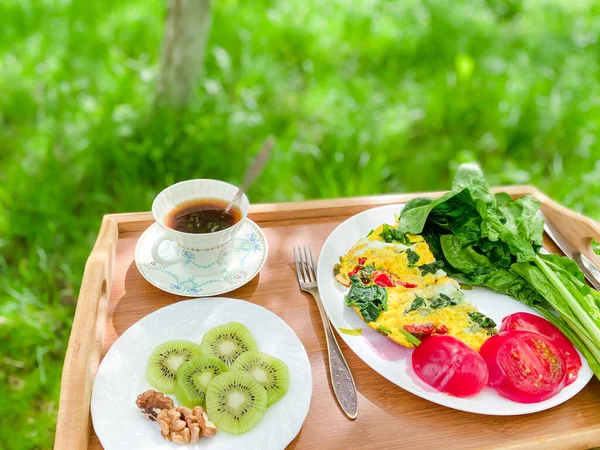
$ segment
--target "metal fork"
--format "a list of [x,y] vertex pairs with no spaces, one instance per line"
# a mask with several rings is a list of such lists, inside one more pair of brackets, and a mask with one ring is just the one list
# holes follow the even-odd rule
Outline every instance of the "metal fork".
[[308,252],[305,244],[303,248],[299,246],[293,248],[294,260],[297,272],[299,283],[302,290],[311,294],[314,298],[317,304],[321,317],[326,337],[329,360],[329,368],[331,381],[335,396],[343,411],[349,418],[355,419],[358,415],[356,389],[355,383],[347,363],[340,349],[329,321],[324,310],[317,287],[316,274],[317,267],[315,263],[311,246],[309,246]]

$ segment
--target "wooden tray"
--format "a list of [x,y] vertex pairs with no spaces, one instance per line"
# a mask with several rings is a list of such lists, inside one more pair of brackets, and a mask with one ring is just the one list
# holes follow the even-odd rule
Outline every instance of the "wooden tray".
[[[325,339],[318,310],[312,298],[299,289],[292,257],[292,245],[310,243],[317,253],[327,236],[343,220],[366,209],[387,204],[403,203],[417,196],[440,196],[440,192],[251,206],[250,217],[262,227],[268,239],[270,255],[264,268],[254,280],[226,296],[243,299],[262,305],[277,314],[293,328],[305,346],[311,362],[314,387],[310,412],[300,433],[289,447],[293,449],[390,448],[430,448],[459,449],[484,447],[510,449],[538,448],[543,449],[589,448],[600,444],[600,384],[595,377],[579,395],[561,405],[540,413],[514,417],[482,416],[454,410],[426,401],[399,388],[368,367],[338,338],[355,378],[358,392],[359,414],[356,421],[347,420],[338,407],[329,383]],[[93,382],[100,361],[115,340],[132,324],[157,309],[182,299],[178,296],[166,293],[149,284],[138,271],[133,260],[135,246],[140,234],[154,222],[150,213],[105,215],[97,241],[87,262],[64,365],[55,446],[59,450],[102,449],[90,425],[90,400]],[[544,214],[589,257],[598,261],[590,248],[590,238],[600,239],[600,225],[559,205],[533,187],[498,188],[515,196],[532,194],[542,201]],[[548,251],[558,251],[551,241],[546,241]]]

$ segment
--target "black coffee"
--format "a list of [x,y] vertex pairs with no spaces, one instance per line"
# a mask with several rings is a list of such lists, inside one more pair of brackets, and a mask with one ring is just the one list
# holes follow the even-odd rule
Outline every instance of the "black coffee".
[[223,213],[229,202],[219,199],[200,199],[186,202],[175,207],[168,213],[165,222],[166,226],[177,231],[196,234],[216,232],[228,228],[232,226],[241,220],[242,216],[240,209],[235,205],[227,214]]

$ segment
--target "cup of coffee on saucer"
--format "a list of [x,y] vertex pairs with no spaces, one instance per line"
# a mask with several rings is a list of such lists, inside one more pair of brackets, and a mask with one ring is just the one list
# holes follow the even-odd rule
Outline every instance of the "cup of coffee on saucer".
[[[165,266],[179,265],[180,270],[196,277],[204,277],[214,275],[226,270],[230,263],[234,248],[235,237],[244,226],[248,212],[249,204],[247,196],[243,194],[233,207],[225,214],[225,209],[238,191],[237,187],[222,181],[206,179],[198,179],[180,182],[164,189],[155,199],[152,205],[152,213],[162,233],[154,242],[151,249],[152,258],[159,264]],[[165,241],[169,241],[175,245],[177,256],[170,258],[161,257],[160,247]]]

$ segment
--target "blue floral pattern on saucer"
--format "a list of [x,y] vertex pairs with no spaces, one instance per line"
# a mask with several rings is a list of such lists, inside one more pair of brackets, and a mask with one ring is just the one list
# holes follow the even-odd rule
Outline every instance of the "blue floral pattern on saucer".
[[[154,242],[161,234],[160,229],[156,223],[149,227],[142,235],[137,244],[135,252],[135,261],[139,271],[150,283],[164,291],[182,296],[199,297],[218,295],[237,289],[254,278],[265,264],[268,253],[268,247],[264,232],[252,221],[247,218],[245,224],[234,238],[235,242],[230,264],[221,272],[212,276],[196,277],[182,270],[187,264],[197,264],[193,259],[193,253],[182,251],[181,255],[185,258],[183,263],[167,266],[158,264],[152,258],[150,250]],[[169,241],[165,241],[159,250],[162,257],[166,259],[171,259],[178,255],[178,251],[175,245]],[[227,257],[224,251],[213,264],[222,265]]]

